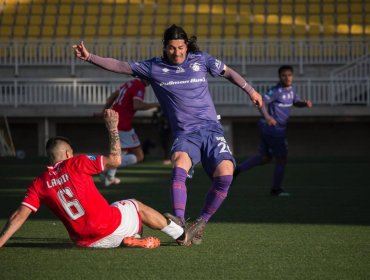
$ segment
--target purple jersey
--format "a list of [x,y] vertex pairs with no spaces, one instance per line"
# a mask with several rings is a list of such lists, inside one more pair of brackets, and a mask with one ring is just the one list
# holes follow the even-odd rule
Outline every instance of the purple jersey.
[[169,121],[174,137],[208,127],[213,124],[220,125],[217,116],[213,102],[209,92],[207,74],[211,74],[213,77],[220,76],[224,67],[224,63],[205,52],[198,52],[196,53],[189,53],[183,63],[178,65],[174,64],[163,58],[153,58],[148,60],[130,63],[134,75],[149,81],[162,108]]
[[279,83],[270,89],[267,93],[263,95],[263,101],[267,108],[269,115],[274,118],[277,122],[276,126],[268,126],[264,118],[260,120],[260,124],[264,132],[268,134],[277,135],[285,135],[286,125],[287,127],[287,122],[290,116],[291,108],[295,103],[300,101],[293,87],[284,87]]

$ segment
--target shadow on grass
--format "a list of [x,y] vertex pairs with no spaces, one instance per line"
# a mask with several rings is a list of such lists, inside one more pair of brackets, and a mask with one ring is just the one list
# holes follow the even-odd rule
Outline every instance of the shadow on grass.
[[37,248],[58,249],[64,249],[73,248],[73,247],[77,248],[69,239],[59,238],[38,238],[34,237],[30,238],[22,237],[12,237],[10,241],[6,244],[6,247],[21,248]]
[[[72,243],[69,239],[57,238],[40,238],[32,237],[28,238],[24,237],[12,237],[10,241],[4,247],[19,248],[36,248],[59,249],[67,249],[74,248],[84,250],[100,250],[101,248],[78,247]],[[161,247],[180,246],[175,242],[161,242]],[[141,249],[136,247],[128,247],[120,246],[120,248],[127,249]]]

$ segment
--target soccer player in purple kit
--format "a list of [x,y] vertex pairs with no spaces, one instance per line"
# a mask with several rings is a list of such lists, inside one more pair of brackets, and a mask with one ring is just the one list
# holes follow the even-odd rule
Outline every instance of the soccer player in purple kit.
[[187,197],[186,178],[196,164],[202,162],[203,168],[212,180],[212,185],[206,196],[204,205],[198,218],[187,228],[188,234],[184,240],[177,240],[180,245],[200,244],[206,224],[221,205],[228,193],[229,187],[232,181],[235,161],[224,137],[223,129],[217,117],[216,111],[208,89],[208,74],[217,77],[221,76],[238,86],[249,95],[252,102],[257,106],[262,106],[262,97],[239,74],[208,53],[200,51],[197,45],[195,36],[189,38],[183,28],[173,25],[165,30],[163,40],[163,56],[141,61],[125,62],[110,58],[105,58],[89,53],[82,42],[73,46],[76,56],[109,71],[136,76],[148,80],[170,124],[174,139],[171,159],[173,164],[171,190],[171,196],[174,215],[168,213],[167,216],[177,223],[185,226],[185,212]]
[[286,136],[287,123],[290,116],[292,106],[299,107],[306,107],[311,108],[313,103],[309,100],[300,100],[293,85],[293,67],[289,65],[283,65],[278,69],[279,79],[279,83],[270,89],[267,93],[263,95],[263,102],[267,107],[267,115],[264,107],[265,117],[259,121],[259,126],[261,134],[261,138],[259,146],[259,154],[251,157],[237,166],[234,172],[235,179],[239,174],[259,165],[263,165],[269,163],[275,156],[276,162],[271,190],[271,196],[289,196],[290,194],[283,189],[282,184],[285,171],[285,167],[287,162],[288,146]]

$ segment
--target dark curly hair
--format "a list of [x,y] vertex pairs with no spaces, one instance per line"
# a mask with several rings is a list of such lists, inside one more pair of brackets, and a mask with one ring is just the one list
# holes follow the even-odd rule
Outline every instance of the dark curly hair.
[[[182,27],[172,24],[170,27],[165,30],[163,37],[163,47],[165,48],[168,44],[170,40],[178,40],[176,39],[184,40],[187,45],[187,52],[199,52],[200,50],[197,44],[197,37],[192,35],[189,39],[187,34]],[[165,51],[163,51],[163,57],[167,58]]]

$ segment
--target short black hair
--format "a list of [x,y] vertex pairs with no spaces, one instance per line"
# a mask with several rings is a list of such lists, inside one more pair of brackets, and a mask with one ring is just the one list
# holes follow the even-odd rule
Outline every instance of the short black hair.
[[278,72],[279,76],[283,71],[289,70],[293,73],[294,73],[293,68],[293,66],[289,65],[283,65],[279,67]]
[[62,141],[66,143],[73,149],[71,141],[67,138],[62,136],[56,136],[49,139],[46,144],[46,152],[49,157],[51,156],[51,151],[55,148],[58,143],[58,142]]

